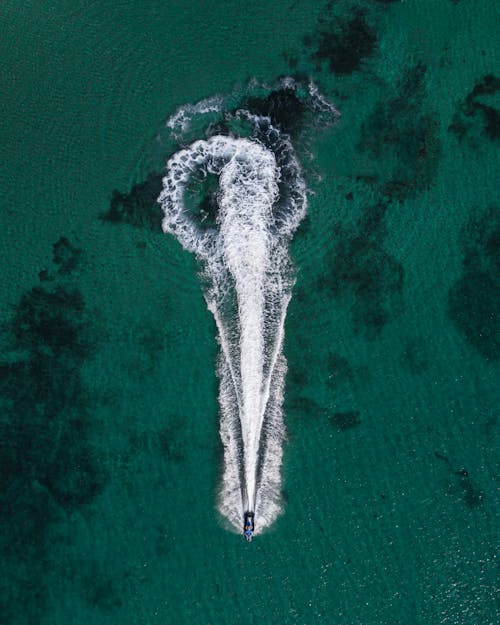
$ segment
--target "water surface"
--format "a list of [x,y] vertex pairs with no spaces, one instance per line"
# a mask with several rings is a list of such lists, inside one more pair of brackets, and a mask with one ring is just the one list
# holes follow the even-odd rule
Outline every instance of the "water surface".
[[[493,623],[497,502],[494,476],[497,442],[499,335],[499,216],[496,189],[499,138],[497,4],[489,0],[289,2],[180,3],[24,2],[6,1],[0,9],[4,87],[1,98],[2,280],[0,287],[2,334],[0,445],[2,570],[0,613],[7,624],[251,623],[364,625]],[[156,203],[165,157],[164,122],[183,104],[241,89],[251,80],[271,85],[283,74],[314,81],[342,115],[330,129],[290,126],[311,193],[307,214],[289,248],[298,274],[286,320],[284,352],[288,362],[284,406],[287,435],[283,469],[284,511],[273,526],[250,545],[226,529],[215,508],[223,458],[219,435],[216,327],[199,285],[196,260],[161,230],[161,209]]]

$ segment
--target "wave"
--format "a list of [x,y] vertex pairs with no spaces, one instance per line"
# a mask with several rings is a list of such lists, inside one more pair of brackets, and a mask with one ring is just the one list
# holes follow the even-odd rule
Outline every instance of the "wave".
[[[179,109],[166,123],[178,139],[190,133],[203,115],[211,114],[204,138],[193,141],[173,154],[167,162],[162,191],[158,199],[164,212],[163,230],[174,235],[185,249],[196,254],[200,264],[205,300],[216,321],[220,351],[218,366],[220,415],[220,434],[224,448],[224,465],[218,508],[236,529],[241,530],[244,511],[254,511],[257,531],[271,524],[281,512],[281,468],[285,430],[282,407],[286,369],[283,347],[285,317],[294,281],[293,267],[288,252],[288,243],[307,210],[307,189],[301,169],[281,112],[281,118],[277,121],[279,99],[269,100],[276,90],[253,102],[254,107],[226,109],[231,98],[214,97]],[[311,85],[306,91],[310,103],[302,109],[334,118],[336,111]],[[285,96],[299,98],[297,85],[288,78],[279,85]]]

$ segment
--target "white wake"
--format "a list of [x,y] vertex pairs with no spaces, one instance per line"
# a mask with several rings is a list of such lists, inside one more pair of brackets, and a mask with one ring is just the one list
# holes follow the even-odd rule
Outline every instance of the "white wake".
[[[256,532],[271,524],[281,511],[281,471],[283,443],[285,435],[282,408],[286,362],[282,352],[286,311],[290,299],[293,277],[288,251],[289,240],[306,212],[306,187],[289,137],[272,126],[270,119],[239,110],[233,117],[259,130],[260,136],[241,137],[217,134],[205,140],[199,140],[178,151],[168,160],[159,201],[164,212],[163,230],[174,235],[186,249],[195,253],[201,264],[206,302],[216,321],[220,348],[218,371],[220,382],[220,433],[224,449],[224,466],[218,509],[240,531],[245,511],[255,511]],[[213,222],[205,226],[188,208],[186,197],[189,182],[209,175],[218,177],[217,210]],[[170,128],[188,126],[194,108],[189,105],[170,119]],[[212,112],[217,104],[212,99],[205,108]]]

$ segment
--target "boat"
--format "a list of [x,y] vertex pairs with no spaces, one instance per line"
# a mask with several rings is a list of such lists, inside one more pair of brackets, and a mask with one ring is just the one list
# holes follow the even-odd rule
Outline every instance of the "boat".
[[254,512],[250,511],[246,511],[244,514],[243,532],[246,539],[249,543],[252,540],[254,532]]

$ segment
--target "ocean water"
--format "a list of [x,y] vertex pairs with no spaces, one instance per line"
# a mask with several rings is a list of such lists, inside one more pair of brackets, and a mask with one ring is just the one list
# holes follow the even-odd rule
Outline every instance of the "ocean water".
[[[0,477],[0,623],[8,625],[183,624],[400,625],[486,625],[496,623],[498,516],[498,377],[500,354],[500,222],[497,191],[500,127],[497,28],[499,9],[493,0],[340,0],[333,2],[121,2],[53,0],[49,3],[4,1],[0,8],[3,89],[0,100],[2,218]],[[216,324],[204,300],[197,259],[161,228],[162,211],[157,203],[164,161],[180,146],[166,134],[165,123],[180,107],[208,97],[271,91],[282,75],[314,85],[341,113],[333,124],[320,125],[290,106],[283,111],[309,189],[307,214],[289,246],[296,278],[286,320],[283,350],[288,363],[284,393],[285,442],[282,471],[283,512],[250,544],[228,528],[216,505],[224,462],[219,430]]]

